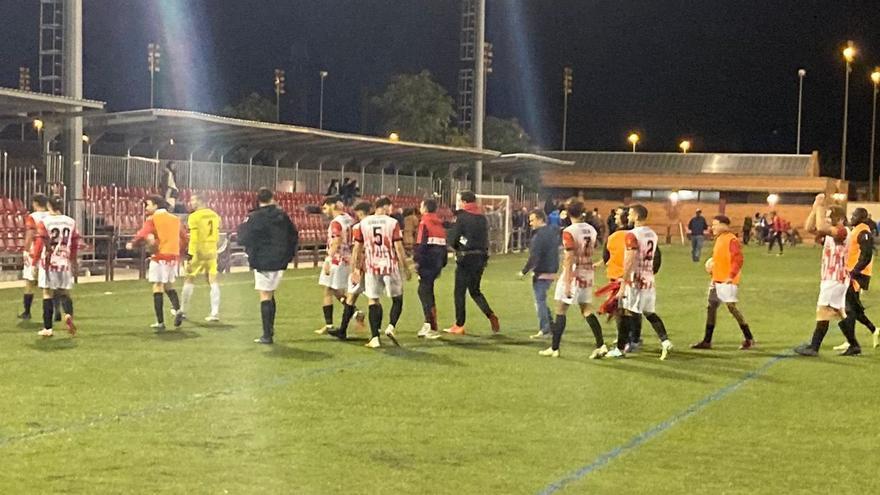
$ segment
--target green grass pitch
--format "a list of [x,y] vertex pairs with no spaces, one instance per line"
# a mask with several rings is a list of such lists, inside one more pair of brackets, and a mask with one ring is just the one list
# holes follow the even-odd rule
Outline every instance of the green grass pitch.
[[[73,340],[60,330],[52,340],[39,340],[37,320],[19,326],[13,317],[20,309],[20,290],[0,290],[0,310],[6,317],[0,331],[0,493],[384,493],[517,494],[564,493],[879,493],[877,356],[866,329],[857,330],[866,354],[858,358],[838,358],[830,347],[841,342],[840,332],[832,328],[820,359],[786,357],[786,352],[811,335],[818,287],[818,249],[803,247],[777,257],[748,246],[740,304],[755,333],[758,350],[738,352],[741,336],[730,315],[721,309],[712,352],[691,351],[688,346],[702,337],[707,280],[702,264],[691,263],[685,248],[667,246],[659,279],[658,309],[676,346],[667,362],[657,360],[659,345],[646,323],[644,351],[624,360],[588,361],[591,337],[587,326],[571,309],[560,359],[541,358],[536,353],[548,344],[527,339],[536,329],[530,283],[514,278],[524,259],[519,255],[493,257],[484,279],[484,290],[502,321],[502,336],[491,337],[487,322],[469,302],[468,336],[423,343],[414,336],[422,321],[414,281],[409,284],[399,333],[403,348],[364,349],[365,333],[353,333],[357,341],[344,343],[312,334],[322,323],[316,270],[288,271],[278,294],[279,308],[275,346],[257,346],[250,341],[260,335],[258,302],[249,273],[224,278],[221,326],[199,324],[207,312],[208,288],[200,283],[183,329],[156,336],[147,326],[153,321],[151,296],[146,282],[83,285],[74,292],[80,335]],[[452,265],[437,284],[441,324],[451,324]],[[876,294],[865,296],[870,315],[880,320]],[[603,321],[606,338],[613,339],[613,325]]]

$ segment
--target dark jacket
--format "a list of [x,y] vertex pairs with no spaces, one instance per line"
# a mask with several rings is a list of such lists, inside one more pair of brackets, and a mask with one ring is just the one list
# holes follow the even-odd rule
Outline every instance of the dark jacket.
[[489,245],[488,233],[489,229],[487,219],[476,204],[471,203],[465,205],[464,209],[458,210],[455,214],[456,220],[447,233],[448,244],[457,254],[459,258],[468,255],[488,255]]
[[434,213],[424,213],[418,226],[416,243],[414,247],[414,260],[418,265],[419,274],[426,274],[439,273],[447,263],[446,233],[441,219]]
[[693,236],[703,236],[708,228],[708,224],[704,216],[695,216],[689,221],[688,228]]
[[546,225],[535,230],[529,248],[530,252],[528,260],[522,270],[523,274],[533,271],[536,276],[542,274],[554,274],[558,272],[559,261],[560,229],[551,225]]
[[295,256],[298,246],[298,231],[286,213],[275,205],[266,205],[252,211],[245,222],[238,227],[238,242],[245,247],[251,269],[262,271],[276,271],[286,269],[288,264]]

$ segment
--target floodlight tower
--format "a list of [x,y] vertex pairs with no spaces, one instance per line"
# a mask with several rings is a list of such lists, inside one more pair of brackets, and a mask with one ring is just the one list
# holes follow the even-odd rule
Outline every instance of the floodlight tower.
[[155,96],[155,83],[156,73],[160,72],[161,52],[161,46],[157,43],[148,43],[148,70],[150,74],[150,108],[154,108]]
[[[464,67],[459,72],[458,102],[459,112],[459,126],[464,131],[471,130],[473,146],[478,149],[483,149],[483,125],[485,114],[486,77],[491,60],[491,45],[487,46],[485,39],[485,24],[486,0],[462,0],[462,14],[460,48],[460,60],[465,64],[474,64],[470,67]],[[477,194],[482,192],[482,160],[475,161],[473,189]]]
[[285,75],[285,71],[281,69],[275,69],[274,74],[274,86],[276,98],[276,122],[280,123],[280,103],[281,95],[286,94],[285,85],[286,78]]
[[64,6],[65,0],[40,0],[39,49],[39,92],[59,95],[63,94],[64,49],[65,26],[64,21]]

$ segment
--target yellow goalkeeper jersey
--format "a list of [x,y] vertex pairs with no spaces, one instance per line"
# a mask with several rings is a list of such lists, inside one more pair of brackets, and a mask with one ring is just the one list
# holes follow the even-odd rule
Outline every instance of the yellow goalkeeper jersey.
[[188,218],[188,225],[190,234],[188,252],[190,256],[205,259],[209,259],[216,258],[217,254],[219,237],[219,231],[221,224],[221,220],[218,214],[209,208],[201,208],[191,213]]

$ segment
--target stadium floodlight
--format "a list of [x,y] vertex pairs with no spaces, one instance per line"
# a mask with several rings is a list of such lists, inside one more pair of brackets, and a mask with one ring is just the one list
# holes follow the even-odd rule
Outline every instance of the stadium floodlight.
[[21,66],[19,69],[19,89],[23,91],[31,91],[31,80],[30,69],[29,67]]
[[778,204],[780,197],[776,194],[769,194],[767,198],[767,202],[770,207],[774,207]]
[[568,109],[569,97],[572,93],[573,85],[573,69],[567,65],[563,70],[563,89],[564,101],[563,124],[562,146],[562,150],[565,151],[567,142],[567,125]]
[[846,163],[848,120],[849,82],[852,69],[852,63],[857,52],[852,41],[848,41],[846,46],[843,50],[843,56],[845,60],[845,88],[844,99],[843,122],[841,161],[841,180],[846,180]]
[[44,126],[44,122],[40,119],[35,119],[32,124],[34,129],[38,132],[41,132]]
[[388,137],[389,140],[394,141],[399,141],[400,139],[400,137],[398,133],[396,132],[391,132]]
[[679,145],[679,147],[685,155],[691,149],[692,142],[688,140],[682,140]]
[[280,123],[280,101],[281,95],[286,93],[285,87],[285,83],[286,79],[284,70],[275,68],[274,73],[274,85],[276,97],[276,122]]
[[801,136],[803,100],[803,88],[804,78],[806,74],[806,69],[798,69],[799,85],[798,108],[797,133],[797,141],[796,154],[800,154],[801,144]]
[[155,74],[160,71],[161,49],[160,45],[157,43],[148,43],[148,70],[150,74],[150,108],[154,108],[155,88]]
[[634,132],[633,132],[628,136],[628,140],[632,145],[632,152],[635,153],[637,145],[640,141],[640,137],[638,133]]
[[878,89],[880,89],[880,65],[871,73],[871,80],[873,84],[873,96],[872,119],[869,160],[869,201],[874,201],[874,176],[875,158],[876,136],[877,105],[878,99]]
[[319,116],[319,129],[323,129],[324,100],[324,79],[330,74],[326,71],[323,70],[319,71],[320,81],[320,102],[319,109],[320,107]]

